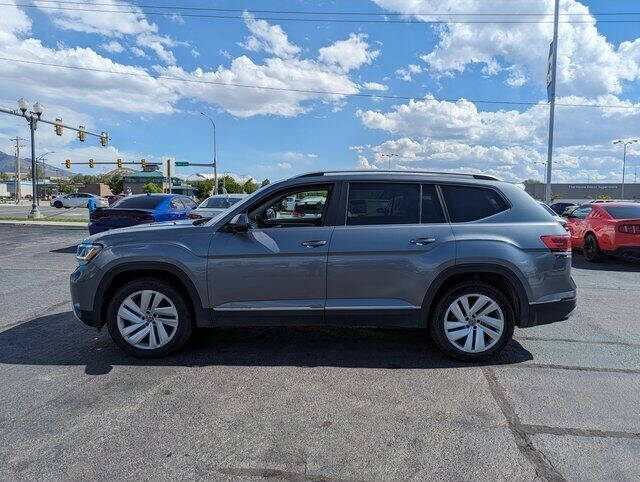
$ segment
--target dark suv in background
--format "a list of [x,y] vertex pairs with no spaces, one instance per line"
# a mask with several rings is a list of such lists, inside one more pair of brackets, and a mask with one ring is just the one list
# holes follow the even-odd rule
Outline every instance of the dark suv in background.
[[[414,172],[314,172],[271,184],[207,222],[148,224],[87,237],[77,249],[79,266],[70,277],[74,314],[86,324],[99,328],[106,324],[114,341],[129,354],[140,356],[163,356],[183,346],[196,327],[254,325],[302,325],[423,328],[429,331],[438,347],[449,355],[469,361],[480,361],[500,351],[510,341],[515,326],[526,327],[565,319],[576,306],[576,290],[570,275],[571,247],[568,233],[534,200],[517,186],[484,175]],[[282,208],[285,198],[314,199],[314,212],[287,211]]]

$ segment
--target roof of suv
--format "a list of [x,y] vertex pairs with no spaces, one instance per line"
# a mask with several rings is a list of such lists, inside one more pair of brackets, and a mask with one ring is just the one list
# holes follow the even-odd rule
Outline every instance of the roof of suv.
[[441,178],[486,180],[493,181],[501,181],[501,179],[492,176],[481,174],[463,173],[441,172],[430,171],[392,170],[341,170],[336,171],[320,171],[305,173],[293,177],[297,178],[337,176],[344,177],[386,177],[384,178],[410,176],[412,177]]

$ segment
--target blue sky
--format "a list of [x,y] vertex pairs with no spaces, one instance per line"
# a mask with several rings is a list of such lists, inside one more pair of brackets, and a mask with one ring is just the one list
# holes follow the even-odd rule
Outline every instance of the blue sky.
[[[119,0],[100,0],[101,6],[22,0],[23,6],[4,6],[0,26],[0,57],[43,63],[188,79],[199,82],[180,82],[163,78],[145,78],[0,60],[0,104],[12,108],[19,96],[45,104],[45,116],[108,131],[112,139],[109,149],[101,149],[93,139],[81,144],[68,132],[59,139],[48,126],[38,130],[38,152],[56,151],[49,159],[54,162],[116,159],[157,161],[166,156],[196,162],[208,162],[211,156],[210,123],[198,113],[204,111],[217,121],[219,171],[274,180],[314,169],[385,168],[388,160],[381,154],[394,154],[393,167],[401,169],[431,169],[488,172],[512,181],[532,177],[541,179],[546,157],[547,108],[544,87],[547,51],[553,25],[548,23],[508,24],[455,23],[432,25],[421,20],[529,19],[551,21],[551,17],[500,17],[495,14],[552,12],[552,1],[526,0],[421,0],[232,2],[155,0],[144,5],[243,9],[239,12],[138,8]],[[554,181],[618,180],[621,175],[620,151],[610,143],[616,138],[638,136],[638,101],[640,69],[640,8],[633,1],[561,1],[562,18],[585,21],[560,25],[558,96],[557,122]],[[261,9],[287,11],[366,12],[391,15],[364,18],[406,20],[414,23],[399,24],[308,22],[258,19],[262,17],[289,18],[300,15],[253,13]],[[396,95],[413,100],[271,91],[215,85],[209,81],[312,91]],[[4,116],[0,121],[0,149],[11,153],[9,138],[17,134],[27,137],[27,128]],[[637,12],[635,16],[597,16],[598,20],[635,20],[639,23],[596,23],[592,13]],[[468,100],[541,102],[538,106],[474,103]],[[236,16],[240,19],[194,18],[187,14]],[[576,107],[572,104],[612,105],[624,108]],[[629,161],[631,172],[640,152],[630,151]],[[350,14],[319,17],[348,19],[361,18]],[[459,16],[418,16],[414,14],[454,13]],[[180,168],[183,175],[195,174],[196,168]],[[73,170],[98,173],[102,170],[77,167]],[[169,17],[152,12],[183,13]]]

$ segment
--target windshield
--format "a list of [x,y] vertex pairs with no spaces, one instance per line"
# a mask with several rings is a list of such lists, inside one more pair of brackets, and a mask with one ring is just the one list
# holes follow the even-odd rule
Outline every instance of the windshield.
[[154,209],[163,201],[164,197],[156,196],[130,196],[122,199],[113,205],[114,208],[146,209]]
[[202,202],[198,207],[201,208],[212,208],[225,209],[239,202],[243,198],[237,197],[227,197],[219,198],[211,197]]
[[604,209],[615,219],[621,219],[640,218],[640,204],[636,206],[608,206]]

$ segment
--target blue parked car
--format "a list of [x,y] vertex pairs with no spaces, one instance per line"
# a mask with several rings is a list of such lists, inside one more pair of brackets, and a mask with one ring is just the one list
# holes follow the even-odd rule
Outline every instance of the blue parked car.
[[98,208],[90,213],[89,231],[91,235],[108,230],[141,224],[188,219],[190,211],[197,207],[196,203],[188,197],[175,194],[140,194],[142,195],[127,196],[108,208]]

